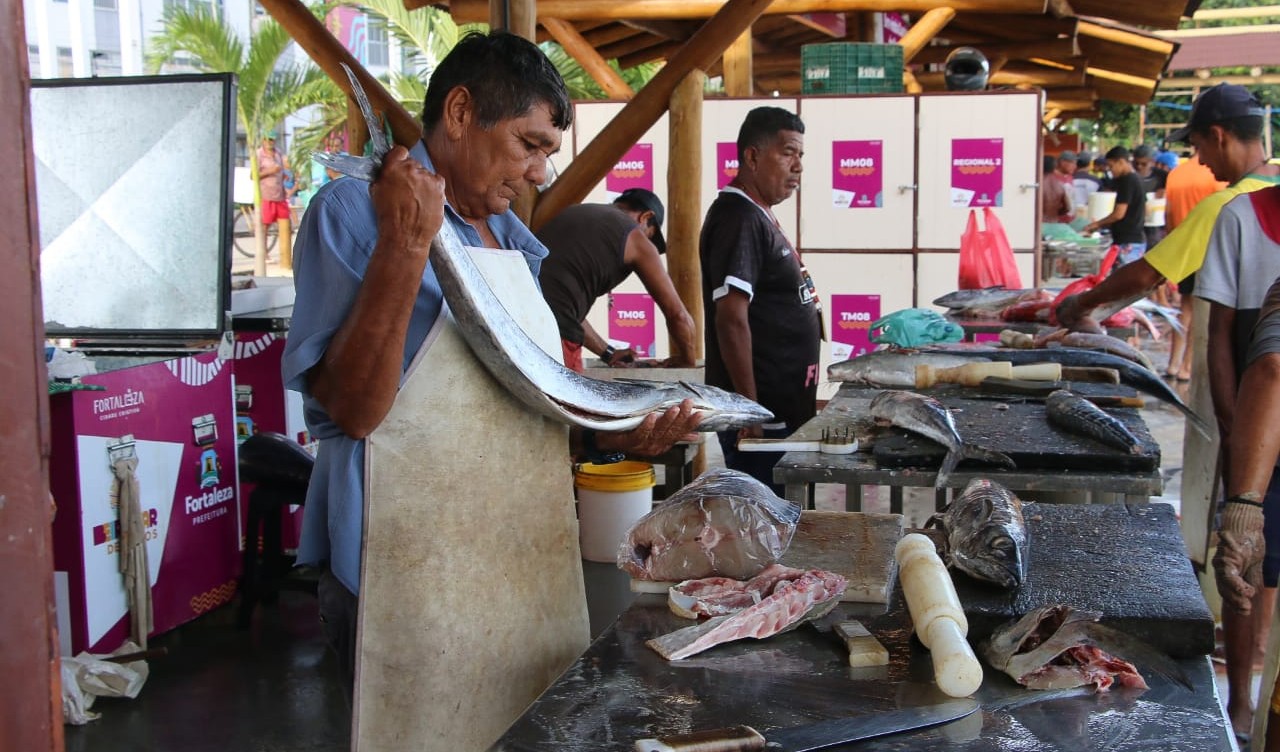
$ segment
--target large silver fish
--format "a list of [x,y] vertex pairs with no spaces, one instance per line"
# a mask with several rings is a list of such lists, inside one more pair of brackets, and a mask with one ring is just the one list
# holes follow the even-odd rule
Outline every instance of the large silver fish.
[[943,404],[930,397],[910,391],[887,390],[876,396],[870,406],[873,417],[909,431],[922,435],[946,447],[947,453],[939,469],[935,483],[936,488],[944,487],[951,473],[962,459],[975,459],[1014,468],[1014,461],[1003,453],[988,450],[965,442],[960,436],[951,413]]
[[943,511],[932,516],[928,524],[936,524],[943,530],[948,542],[948,561],[955,568],[974,578],[1009,588],[1018,587],[1025,581],[1028,561],[1028,537],[1020,499],[998,483],[984,479],[974,479]]
[[1115,681],[1124,687],[1147,689],[1147,683],[1129,661],[1137,662],[1163,676],[1191,688],[1185,673],[1172,659],[1155,649],[1119,631],[1098,623],[1101,613],[1077,610],[1067,605],[1048,605],[1030,611],[1020,619],[999,627],[980,647],[981,652],[993,668],[1003,671],[1021,684],[1033,689],[1056,689],[1093,685],[1097,691],[1106,691]]
[[972,357],[933,352],[924,352],[900,349],[889,349],[869,352],[851,359],[831,364],[827,370],[829,380],[854,383],[885,388],[914,388],[916,383],[916,365],[927,365],[938,369],[962,366],[975,361]]
[[998,315],[1003,308],[1021,301],[1038,292],[1034,289],[1011,289],[999,287],[957,290],[942,296],[932,301],[934,305],[950,309],[952,315],[967,315],[967,312],[978,311]]
[[1092,438],[1110,446],[1135,455],[1142,452],[1142,444],[1123,423],[1090,401],[1067,390],[1060,389],[1051,393],[1046,399],[1046,413],[1050,423],[1067,431]]
[[[702,416],[699,431],[725,430],[768,422],[774,415],[752,400],[710,385],[629,380],[604,381],[588,378],[567,368],[539,347],[507,311],[466,251],[454,229],[446,222],[432,242],[430,260],[453,318],[473,352],[495,378],[528,407],[559,422],[605,431],[626,431],[638,426],[649,413],[663,411],[689,398]],[[366,180],[375,178],[383,156],[390,148],[356,77],[345,67],[370,132],[374,157],[347,157],[343,155],[318,156],[318,161],[350,176]]]

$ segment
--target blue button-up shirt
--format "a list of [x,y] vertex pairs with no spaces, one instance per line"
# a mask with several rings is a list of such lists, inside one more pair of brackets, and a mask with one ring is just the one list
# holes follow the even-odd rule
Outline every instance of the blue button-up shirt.
[[[323,406],[307,391],[306,374],[321,358],[354,304],[378,236],[376,218],[366,181],[343,177],[323,187],[313,199],[302,219],[294,254],[295,304],[282,364],[285,386],[303,394],[305,423],[319,447],[308,491],[297,563],[316,564],[327,562],[337,578],[355,594],[359,590],[364,504],[364,441],[350,438],[335,424]],[[402,361],[402,372],[409,366],[441,312],[443,295],[431,264],[426,266],[408,329]],[[501,247],[522,251],[535,280],[548,250],[511,211],[488,218],[488,226]],[[466,245],[484,246],[478,231],[446,204],[446,218]],[[430,170],[435,170],[421,141],[409,153]]]

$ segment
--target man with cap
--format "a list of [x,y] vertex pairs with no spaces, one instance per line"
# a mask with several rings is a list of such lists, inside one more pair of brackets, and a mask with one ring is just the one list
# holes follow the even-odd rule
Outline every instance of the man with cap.
[[1268,164],[1262,141],[1263,107],[1245,87],[1231,84],[1220,84],[1200,94],[1194,103],[1188,125],[1171,134],[1170,141],[1189,142],[1197,148],[1200,159],[1218,179],[1230,183],[1229,187],[1201,201],[1165,239],[1134,263],[1124,265],[1096,287],[1064,299],[1055,307],[1054,314],[1062,325],[1075,330],[1101,332],[1101,327],[1090,315],[1094,309],[1105,304],[1131,302],[1148,295],[1158,285],[1168,281],[1178,282],[1195,272],[1203,262],[1206,248],[1214,224],[1223,205],[1236,195],[1261,189],[1279,181],[1276,177],[1280,170]]
[[[1051,176],[1063,185],[1070,193],[1074,199],[1074,175],[1076,168],[1077,155],[1073,151],[1067,150],[1059,154],[1055,170]],[[1074,218],[1070,213],[1059,215],[1058,222],[1068,223]]]
[[1103,227],[1109,228],[1113,244],[1120,246],[1119,262],[1126,265],[1142,257],[1147,248],[1143,226],[1146,199],[1142,184],[1131,163],[1129,150],[1118,145],[1107,152],[1106,158],[1112,178],[1111,190],[1116,194],[1114,207],[1111,213],[1090,223],[1083,228],[1085,235]]
[[280,258],[282,264],[291,265],[291,245],[292,239],[291,212],[284,183],[285,173],[289,168],[285,156],[276,148],[277,131],[268,129],[263,135],[261,145],[257,151],[259,189],[261,201],[261,221],[265,228],[273,224],[277,225],[281,253]]
[[582,204],[568,207],[542,227],[535,235],[551,251],[540,272],[541,290],[558,323],[566,365],[581,373],[583,369],[582,348],[594,352],[607,366],[629,366],[637,363],[632,348],[616,349],[587,323],[587,315],[596,299],[612,290],[634,271],[665,317],[672,356],[658,364],[667,367],[693,367],[695,356],[695,323],[677,294],[660,257],[667,250],[661,227],[664,217],[664,205],[652,191],[632,187],[618,196],[612,204]]

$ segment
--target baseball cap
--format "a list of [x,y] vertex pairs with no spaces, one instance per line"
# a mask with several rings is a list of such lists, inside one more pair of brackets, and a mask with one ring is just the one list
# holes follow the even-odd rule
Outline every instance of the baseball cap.
[[659,198],[651,191],[640,188],[631,188],[626,190],[614,200],[615,204],[621,203],[638,210],[653,212],[653,222],[655,229],[652,241],[660,253],[666,253],[666,245],[662,230],[665,214],[664,206]]
[[1077,155],[1074,151],[1066,150],[1060,153],[1058,157],[1059,161],[1070,161],[1074,163],[1077,159]]
[[1077,166],[1086,167],[1091,164],[1094,157],[1093,153],[1086,151],[1082,151],[1077,156],[1076,160]]
[[262,137],[272,140],[276,140],[278,136],[278,132],[274,129],[266,130]]
[[1156,162],[1171,170],[1175,168],[1179,165],[1179,159],[1177,155],[1170,151],[1160,151],[1156,157]]
[[1243,86],[1233,84],[1221,83],[1205,91],[1194,101],[1187,125],[1171,133],[1168,140],[1174,142],[1186,142],[1190,134],[1195,130],[1202,130],[1211,125],[1238,118],[1253,116],[1263,117],[1265,112],[1259,100]]

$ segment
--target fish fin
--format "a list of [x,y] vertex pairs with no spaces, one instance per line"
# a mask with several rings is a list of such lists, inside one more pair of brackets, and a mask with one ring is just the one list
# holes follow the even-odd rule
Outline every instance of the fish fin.
[[1092,645],[1113,655],[1151,670],[1167,679],[1180,684],[1187,689],[1194,691],[1190,679],[1171,657],[1148,644],[1114,628],[1096,622],[1092,622],[1081,626],[1082,633]]
[[936,488],[945,488],[950,475],[954,470],[962,458],[962,451],[949,451],[946,455],[938,471],[934,486]]
[[990,450],[971,444],[965,443],[961,448],[960,453],[963,459],[974,459],[1011,468],[1016,468],[1016,463],[1007,455],[998,451]]

